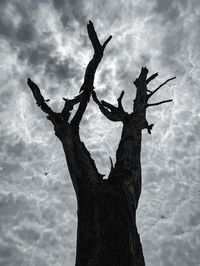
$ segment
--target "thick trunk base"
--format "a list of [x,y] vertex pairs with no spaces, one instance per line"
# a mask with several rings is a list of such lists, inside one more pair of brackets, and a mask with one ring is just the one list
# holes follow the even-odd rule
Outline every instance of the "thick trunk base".
[[96,199],[95,196],[88,197],[88,193],[80,196],[78,215],[77,249],[76,266],[145,266],[142,249],[134,218],[130,215],[125,196],[115,195],[115,197],[108,195],[102,195],[102,200]]

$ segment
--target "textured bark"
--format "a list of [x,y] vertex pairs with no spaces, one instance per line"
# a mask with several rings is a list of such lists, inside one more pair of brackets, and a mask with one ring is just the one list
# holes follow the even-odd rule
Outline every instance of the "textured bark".
[[[147,68],[142,68],[140,75],[134,82],[137,90],[133,111],[130,115],[124,111],[122,104],[123,91],[118,99],[118,106],[116,107],[105,101],[100,101],[94,91],[93,84],[96,70],[103,56],[104,49],[111,39],[111,35],[101,46],[91,20],[88,25],[88,34],[94,49],[94,53],[93,57],[87,66],[83,84],[80,90],[80,94],[73,99],[65,99],[65,105],[61,113],[56,113],[49,107],[36,84],[28,78],[28,84],[37,103],[44,112],[48,114],[48,118],[53,124],[56,136],[60,139],[64,150],[70,174],[77,198],[78,208],[77,250],[76,257],[76,266],[143,266],[145,265],[141,243],[136,224],[136,212],[141,191],[141,164],[140,159],[142,135],[142,130],[146,128],[151,135],[153,124],[149,125],[146,119],[146,107],[161,104],[170,100],[148,105],[148,99],[159,89],[164,85],[162,83],[158,88],[152,92],[147,89],[147,84],[158,75],[158,72],[147,78],[148,71]],[[79,125],[91,95],[98,106],[103,115],[112,121],[124,123],[120,142],[116,154],[116,162],[114,166],[112,165],[110,173],[107,180],[103,180],[102,176],[98,171],[94,162],[79,135]],[[71,122],[68,121],[72,109],[75,104],[80,104]]]

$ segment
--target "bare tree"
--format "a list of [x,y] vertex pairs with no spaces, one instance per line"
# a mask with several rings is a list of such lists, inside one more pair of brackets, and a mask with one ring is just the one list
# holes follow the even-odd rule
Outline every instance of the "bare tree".
[[[150,135],[153,125],[147,123],[146,116],[146,111],[148,107],[166,103],[173,100],[168,100],[155,103],[148,103],[149,98],[155,94],[161,87],[174,78],[168,80],[152,91],[147,89],[147,84],[158,76],[158,72],[147,78],[148,68],[142,68],[139,76],[134,82],[136,89],[136,96],[134,102],[133,113],[125,113],[122,103],[124,92],[123,90],[117,100],[119,105],[115,106],[103,100],[99,100],[94,90],[93,84],[96,70],[102,58],[106,46],[113,36],[110,36],[102,45],[100,42],[94,28],[93,24],[90,20],[87,27],[90,40],[94,49],[94,54],[86,69],[84,80],[79,93],[74,99],[65,99],[65,105],[61,113],[56,113],[49,107],[36,84],[29,78],[27,82],[38,105],[47,116],[54,126],[55,134],[60,140],[63,146],[72,182],[76,193],[78,209],[77,250],[76,255],[76,266],[143,266],[145,265],[141,243],[136,224],[136,212],[141,191],[141,164],[140,160],[142,133],[142,129],[146,129]],[[103,179],[83,142],[81,140],[79,134],[79,126],[91,95],[102,113],[107,118],[111,121],[118,122],[122,122],[123,126],[122,134],[116,154],[116,163],[112,166],[107,180]],[[75,104],[79,104],[74,116],[69,123],[70,114]]]

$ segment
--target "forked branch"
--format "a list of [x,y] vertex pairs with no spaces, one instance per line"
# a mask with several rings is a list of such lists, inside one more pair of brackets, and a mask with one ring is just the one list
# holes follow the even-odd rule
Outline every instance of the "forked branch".
[[28,77],[27,83],[31,90],[38,106],[42,109],[42,111],[49,115],[47,118],[52,121],[52,122],[55,126],[55,121],[59,119],[59,120],[62,119],[66,122],[68,122],[69,117],[74,105],[80,102],[81,96],[81,94],[80,94],[73,99],[67,99],[63,98],[64,101],[65,99],[65,105],[61,113],[62,114],[56,113],[50,108],[46,102],[50,100],[45,100],[38,86],[29,78]]
[[128,115],[129,114],[125,112],[122,105],[122,100],[124,93],[124,91],[122,91],[120,96],[118,99],[118,107],[115,106],[103,100],[101,101],[98,99],[96,94],[94,90],[92,93],[92,96],[95,103],[99,106],[99,108],[104,115],[105,116],[110,120],[115,122],[117,121],[121,121],[121,122],[125,121],[125,120]]
[[94,27],[93,23],[89,20],[89,22],[87,26],[88,32],[89,37],[93,46],[95,54],[98,54],[104,51],[105,48],[108,43],[112,38],[112,36],[110,35],[103,44],[104,45],[101,45],[99,39],[95,30]]
[[81,92],[83,91],[78,109],[71,122],[71,124],[76,131],[78,132],[79,125],[85,111],[88,103],[90,99],[90,96],[93,90],[93,86],[95,74],[98,66],[102,59],[104,50],[109,41],[111,40],[112,36],[109,36],[105,42],[101,45],[93,24],[90,20],[87,26],[88,34],[88,35],[92,44],[94,49],[94,53],[93,57],[87,66],[84,78],[84,81],[80,89],[80,93]]
[[65,122],[68,122],[72,109],[73,111],[73,106],[79,103],[81,99],[82,94],[80,94],[73,99],[67,99],[63,97],[63,99],[65,102],[64,108],[63,109],[61,113],[63,116]]

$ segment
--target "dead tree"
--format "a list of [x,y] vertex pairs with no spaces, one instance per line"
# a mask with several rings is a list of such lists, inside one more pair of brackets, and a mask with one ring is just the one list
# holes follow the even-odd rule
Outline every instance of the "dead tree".
[[[142,130],[146,128],[150,135],[153,125],[147,123],[146,116],[146,108],[168,102],[173,100],[167,100],[152,104],[148,103],[149,98],[171,79],[168,80],[152,91],[147,90],[147,84],[158,75],[158,72],[147,78],[148,68],[142,68],[139,76],[134,82],[136,89],[136,96],[134,103],[133,112],[129,114],[124,109],[122,103],[124,90],[117,100],[119,105],[115,106],[103,100],[99,100],[94,90],[93,84],[96,70],[102,58],[105,49],[112,36],[109,37],[102,45],[99,40],[91,20],[87,26],[90,40],[94,49],[94,54],[86,69],[84,80],[79,93],[74,99],[64,99],[65,103],[63,110],[59,113],[54,112],[47,104],[38,87],[31,79],[28,79],[28,84],[38,105],[48,115],[47,117],[53,124],[56,136],[60,139],[63,147],[71,178],[76,193],[78,210],[77,212],[78,218],[77,239],[76,266],[145,266],[142,247],[136,225],[136,212],[141,191],[141,165],[140,158],[141,148]],[[79,126],[84,113],[91,96],[99,108],[103,115],[111,121],[118,122],[122,122],[123,128],[119,145],[116,154],[116,164],[112,166],[107,180],[103,179],[83,142],[81,140],[79,134]],[[75,104],[79,104],[76,112],[69,123],[70,114]]]

